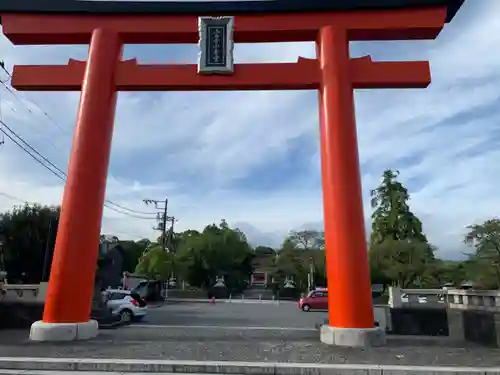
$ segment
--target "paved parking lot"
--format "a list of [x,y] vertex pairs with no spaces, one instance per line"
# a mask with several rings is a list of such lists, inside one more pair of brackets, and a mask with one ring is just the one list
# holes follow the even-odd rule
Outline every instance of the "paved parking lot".
[[315,328],[316,323],[322,324],[327,317],[327,312],[303,312],[297,308],[297,303],[283,302],[279,304],[265,303],[235,303],[217,302],[211,305],[207,302],[187,303],[167,303],[160,307],[150,308],[148,315],[143,324],[181,326],[250,327],[302,328]]

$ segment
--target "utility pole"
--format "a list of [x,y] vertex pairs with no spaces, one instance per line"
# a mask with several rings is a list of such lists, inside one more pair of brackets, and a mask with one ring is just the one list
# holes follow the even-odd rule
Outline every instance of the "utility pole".
[[164,205],[164,209],[163,214],[162,224],[161,228],[163,229],[162,234],[163,232],[162,239],[162,248],[164,252],[166,249],[166,240],[167,242],[166,233],[167,214],[168,200],[169,199],[165,199]]
[[[161,215],[159,211],[157,218],[159,223],[159,227],[153,229],[162,231],[162,248],[164,252],[166,249],[166,227],[167,219],[168,201],[168,197],[163,201],[158,200],[144,199],[143,202],[147,205],[154,204],[156,210],[163,211]],[[163,207],[160,205],[163,204]]]
[[173,247],[173,243],[174,225],[175,221],[177,221],[175,217],[173,216],[169,217],[167,217],[167,220],[169,220],[171,224],[170,226],[169,235],[169,247],[170,251],[174,251]]
[[46,242],[44,257],[42,272],[42,277],[41,281],[43,282],[47,282],[49,278],[52,254],[53,250],[53,245],[51,240],[52,238],[52,218],[50,218],[49,221],[48,232]]

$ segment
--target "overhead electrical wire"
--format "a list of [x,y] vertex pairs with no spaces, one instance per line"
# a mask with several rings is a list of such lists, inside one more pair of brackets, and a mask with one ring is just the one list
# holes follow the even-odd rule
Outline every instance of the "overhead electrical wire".
[[[8,138],[37,162],[57,177],[64,182],[66,182],[67,175],[56,166],[48,159],[40,153],[32,146],[14,131],[2,120],[0,120],[0,131]],[[152,214],[156,216],[152,217],[147,217],[135,215],[128,212],[121,211],[109,205],[112,205],[129,210],[131,212],[135,212],[135,211],[115,203],[107,199],[104,204],[105,207],[113,211],[132,217],[142,219],[157,219],[157,213],[143,213],[146,214]]]
[[28,204],[29,202],[4,192],[0,192],[0,195],[3,196],[4,196],[12,200],[18,201],[22,203]]
[[[44,162],[40,161],[38,158],[34,159],[38,161],[44,165],[45,167],[44,161],[56,170],[54,171],[50,169],[52,173],[53,173],[61,179],[65,181],[65,177],[66,177],[65,173],[48,159],[40,153],[35,149],[26,141],[9,127],[4,121],[0,119],[0,123],[4,129],[0,129],[3,133],[5,135],[10,139],[17,145],[27,152],[22,145],[18,143],[18,141],[27,147],[43,160]],[[30,152],[29,154],[34,158],[35,158]],[[12,134],[16,139],[12,138]],[[8,132],[5,131],[7,128]]]
[[[30,144],[9,127],[0,116],[0,132],[14,143],[37,162],[61,180],[65,182],[67,177],[66,173],[38,151]],[[104,205],[107,208],[113,211],[132,217],[140,219],[155,220],[157,219],[157,213],[153,212],[144,212],[131,209],[116,203],[110,200],[106,199]],[[19,98],[11,88],[2,81],[0,81],[1,84],[21,103],[32,113],[31,109]],[[48,119],[57,126],[60,130],[64,131],[40,106],[34,103]],[[6,72],[11,78],[10,74],[1,63],[0,68]],[[137,215],[153,215],[148,217]]]
[[[3,196],[9,199],[17,201],[26,204],[30,204],[30,202],[7,193],[0,191],[0,196]],[[134,237],[138,239],[146,239],[146,237],[142,235],[140,235],[136,233],[122,232],[118,232],[114,231],[115,234],[121,235]]]
[[[4,87],[26,108],[32,115],[33,113],[32,109],[17,95],[17,93],[13,87],[9,87],[6,83],[13,78],[12,77],[11,73],[6,69],[4,64],[0,64],[0,69],[4,71],[8,75],[8,79],[4,82],[0,82],[4,85]],[[43,113],[45,117],[47,117],[51,123],[55,126],[62,132],[67,135],[71,135],[67,131],[56,122],[38,103],[32,99],[29,101],[34,105]]]

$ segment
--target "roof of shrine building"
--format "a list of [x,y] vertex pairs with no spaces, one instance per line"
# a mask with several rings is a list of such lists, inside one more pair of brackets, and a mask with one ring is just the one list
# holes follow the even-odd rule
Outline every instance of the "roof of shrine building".
[[446,6],[448,10],[447,22],[451,21],[465,0],[254,0],[210,1],[110,1],[94,0],[90,1],[80,0],[0,0],[0,13],[51,13],[66,14],[70,13],[95,14],[156,14],[160,13],[169,14],[193,14],[202,15],[219,14],[232,15],[244,13],[303,12],[373,10],[380,10],[437,6]]

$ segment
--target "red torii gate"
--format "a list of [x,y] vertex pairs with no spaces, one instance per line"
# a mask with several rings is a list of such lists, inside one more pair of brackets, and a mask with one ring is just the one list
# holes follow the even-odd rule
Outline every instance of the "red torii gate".
[[[327,272],[329,296],[329,324],[322,327],[321,340],[326,343],[345,346],[378,345],[385,343],[383,332],[374,327],[374,321],[364,224],[353,93],[355,88],[424,88],[430,84],[429,62],[374,62],[368,57],[351,59],[349,53],[349,41],[378,40],[434,39],[462,5],[463,0],[292,0],[188,3],[96,2],[68,0],[3,0],[0,9],[3,32],[12,43],[19,45],[62,44],[90,44],[88,61],[70,60],[66,66],[14,66],[12,85],[20,91],[81,91],[81,97],[46,302],[42,321],[33,324],[30,337],[36,341],[85,339],[97,335],[97,324],[89,319],[116,103],[116,91],[293,90],[317,89],[319,93],[321,151]],[[232,75],[198,75],[196,65],[140,65],[135,59],[122,61],[122,46],[128,43],[198,43],[198,15],[229,15],[235,15],[234,41],[246,43],[316,41],[317,59],[300,59],[294,63],[236,64]]]

